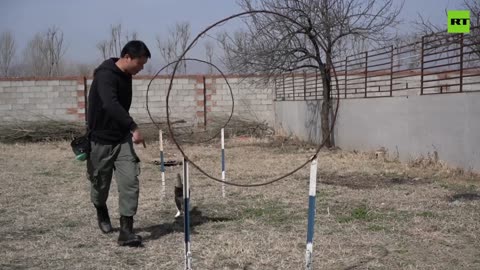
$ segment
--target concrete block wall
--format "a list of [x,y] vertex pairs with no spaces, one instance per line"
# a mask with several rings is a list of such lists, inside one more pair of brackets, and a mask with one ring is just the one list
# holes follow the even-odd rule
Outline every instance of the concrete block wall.
[[[130,113],[135,120],[140,123],[149,123],[151,122],[147,109],[147,93],[148,95],[148,109],[152,118],[157,122],[166,122],[166,100],[170,79],[163,77],[153,79],[145,77],[139,78],[133,80],[132,85],[133,91],[132,104],[130,109]],[[174,79],[169,97],[169,104],[171,120],[184,120],[189,123],[196,123],[196,85],[197,80],[194,76]]]
[[[170,116],[172,121],[183,120],[190,124],[203,125],[205,118],[205,111],[207,116],[207,123],[218,117],[223,118],[230,116],[232,108],[232,96],[229,89],[229,84],[232,90],[234,101],[234,116],[266,122],[272,125],[274,121],[273,104],[273,87],[257,82],[258,78],[250,78],[235,76],[227,76],[228,84],[223,77],[215,75],[211,76],[196,75],[176,76],[173,82],[169,97]],[[147,88],[148,90],[148,109],[155,122],[166,122],[166,99],[170,81],[170,76],[160,76],[153,79],[149,77],[140,77],[133,80],[133,98],[130,113],[137,121],[146,123],[151,122],[147,109]],[[87,88],[90,89],[91,78],[87,82]],[[204,95],[204,86],[207,91]],[[206,97],[206,105],[204,101]]]
[[[373,71],[368,73],[367,82],[367,93],[365,96],[365,74],[361,73],[347,74],[347,82],[348,87],[347,94],[347,98],[363,98],[386,97],[390,96],[390,79],[392,84],[392,96],[402,96],[421,95],[421,73],[418,71],[406,71],[395,74],[392,80],[389,71]],[[459,72],[448,72],[450,73],[430,74],[424,74],[423,79],[424,94],[451,93],[460,91],[459,85],[461,82],[459,78]],[[303,100],[304,82],[304,75],[299,74],[284,77],[284,82],[286,86],[286,95],[288,100]],[[464,74],[462,91],[476,91],[480,82],[480,77],[478,71],[465,71]],[[334,86],[338,79],[338,87],[342,99],[345,95],[345,73],[339,73],[336,78],[332,78],[333,89],[338,89]],[[314,95],[315,75],[307,74],[306,80],[307,94],[307,99],[313,99],[309,97]],[[321,79],[319,79],[317,85],[317,95],[320,96],[323,90]],[[278,92],[282,97],[282,81],[277,87]],[[293,97],[292,85],[295,85],[295,99]]]
[[[169,97],[169,114],[172,121],[179,120],[185,120],[188,124],[203,125],[206,112],[207,124],[218,117],[222,119],[230,115],[232,108],[232,97],[228,85],[231,87],[234,100],[234,116],[266,122],[272,125],[274,121],[273,104],[273,88],[266,85],[255,83],[255,78],[244,78],[232,76],[227,76],[228,84],[222,76],[188,75],[186,76],[177,76],[173,82]],[[138,122],[151,122],[147,109],[147,87],[148,89],[148,108],[152,117],[155,121],[166,122],[166,99],[170,81],[170,76],[161,76],[154,79],[147,77],[135,79],[133,83],[133,99],[130,113]],[[204,86],[207,92],[204,93]]]
[[32,78],[6,79],[0,80],[0,121],[28,120],[32,121],[44,119],[64,120],[73,121],[83,120],[85,116],[84,83],[83,78],[71,77],[66,78],[54,78],[44,79]]
[[[206,80],[207,98],[207,110],[211,111],[210,116],[228,116],[231,112],[233,102],[234,108],[234,115],[246,119],[263,121],[273,126],[274,121],[273,98],[274,100],[273,86],[261,82],[259,77],[244,77],[228,78],[228,84],[223,77],[217,77]],[[232,89],[230,91],[229,84]]]
[[[85,115],[85,100],[84,91],[90,89],[92,78],[86,79],[86,87],[83,77],[69,77],[65,78],[28,78],[0,79],[0,120],[5,121],[17,119],[35,120],[39,116],[63,120],[84,121]],[[171,119],[176,120],[182,119],[191,124],[203,124],[206,112],[207,123],[218,116],[227,116],[231,113],[232,99],[228,85],[223,77],[216,75],[211,76],[195,75],[183,75],[175,78],[169,98],[170,112]],[[274,92],[274,85],[268,85],[261,83],[260,77],[230,76],[226,77],[231,87],[234,100],[234,115],[239,117],[264,121],[273,126],[275,117],[273,108]],[[133,81],[133,99],[130,112],[135,119],[140,122],[150,122],[147,110],[147,90],[149,83],[148,104],[151,114],[155,121],[166,122],[166,96],[170,80],[170,76],[158,76],[153,81],[151,77],[136,77]],[[420,94],[420,76],[412,72],[411,76],[399,79],[394,79],[393,96],[412,96]],[[389,77],[380,73],[368,79],[368,97],[383,96],[389,93],[381,92],[375,93],[379,86],[384,91]],[[458,91],[458,87],[443,85],[457,83],[459,79],[452,79],[435,82],[436,87],[430,89],[425,93],[433,93]],[[480,81],[480,76],[470,76],[463,79],[463,91],[475,91]],[[349,97],[364,98],[364,81],[361,75],[348,75],[349,80],[355,78],[359,80],[359,89],[357,94],[352,93],[353,89],[349,89]],[[303,76],[298,76],[287,80],[295,80],[295,85],[303,86]],[[430,80],[440,76],[458,76],[455,74],[448,75],[426,75],[423,80]],[[339,82],[341,92],[345,78],[339,73]],[[204,85],[206,89],[205,98],[203,91]],[[321,81],[318,85],[321,89]]]
[[[42,117],[46,117],[57,120],[84,121],[85,117],[85,92],[89,91],[93,78],[73,77],[67,78],[28,78],[0,79],[0,120],[5,121],[12,120],[37,120]],[[229,116],[232,106],[232,99],[227,83],[223,77],[219,76],[186,75],[176,77],[173,82],[169,97],[169,109],[171,120],[185,120],[188,125],[204,124],[205,111],[207,115],[207,122],[218,116]],[[226,78],[232,89],[235,104],[234,115],[266,122],[273,125],[274,120],[273,107],[273,87],[254,83],[257,78],[244,78],[236,76],[230,76]],[[166,122],[166,99],[170,80],[170,76],[159,76],[152,80],[152,77],[135,77],[132,83],[133,95],[130,113],[138,123],[151,123],[147,110],[147,88],[148,90],[148,108],[153,119],[157,122]],[[204,86],[207,88],[204,96]],[[206,108],[204,103],[206,97]]]

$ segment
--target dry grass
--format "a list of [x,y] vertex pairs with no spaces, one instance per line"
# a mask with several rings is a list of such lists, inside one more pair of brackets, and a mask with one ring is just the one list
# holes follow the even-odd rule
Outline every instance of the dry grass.
[[[477,175],[458,172],[437,164],[406,164],[377,160],[374,154],[333,151],[321,153],[319,160],[317,194],[317,210],[314,249],[314,269],[480,269],[480,220],[479,179]],[[178,167],[167,167],[167,196],[162,198],[159,168],[150,162],[158,158],[158,145],[150,143],[146,149],[136,148],[142,162],[140,205],[135,224],[136,230],[145,240],[145,248],[121,248],[116,245],[117,233],[104,235],[97,229],[94,210],[89,201],[89,186],[85,176],[85,163],[75,161],[68,142],[29,144],[0,144],[1,181],[0,190],[0,269],[183,269],[183,224],[174,220],[173,184]],[[278,183],[260,188],[240,188],[228,186],[226,199],[221,198],[221,186],[191,169],[192,195],[192,248],[194,269],[303,269],[305,250],[309,168],[305,168],[296,174]],[[294,143],[237,138],[226,141],[227,179],[241,183],[263,182],[291,170],[305,161],[313,152],[311,146]],[[185,146],[187,154],[211,174],[220,175],[220,158],[218,144]],[[113,183],[109,204],[114,227],[118,228],[118,194]],[[178,152],[167,141],[165,153],[166,159],[181,160]]]
[[41,119],[37,121],[23,121],[19,120],[15,121],[1,123],[0,128],[0,143],[32,142],[58,141],[61,140],[70,140],[85,133],[85,128],[84,124],[77,122],[66,121],[50,119]]

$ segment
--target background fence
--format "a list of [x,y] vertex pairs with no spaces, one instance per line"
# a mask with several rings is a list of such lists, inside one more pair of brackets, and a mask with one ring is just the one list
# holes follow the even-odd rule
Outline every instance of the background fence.
[[[222,121],[230,115],[233,104],[229,84],[234,97],[234,116],[246,120],[256,120],[273,125],[274,120],[273,105],[273,86],[254,83],[259,78],[234,75],[227,76],[229,86],[221,75],[182,75],[175,78],[172,87],[169,100],[171,120],[184,120],[188,125],[206,124],[204,122]],[[92,78],[78,77],[59,77],[55,78],[0,78],[0,122],[13,122],[53,120],[85,121],[87,103],[86,96],[92,82]],[[136,121],[142,123],[151,123],[147,110],[147,89],[150,83],[148,95],[148,106],[152,117],[159,122],[166,122],[166,97],[170,81],[170,77],[166,75],[157,76],[152,82],[152,77],[135,77],[132,83],[133,91],[132,103],[129,111]]]
[[[331,71],[332,77],[332,97],[340,94],[340,98],[365,98],[437,94],[451,93],[469,91],[480,91],[480,27],[471,28],[471,34],[453,34],[445,32],[440,32],[424,36],[417,42],[402,46],[389,46],[352,55],[334,63],[335,72]],[[275,78],[274,83],[276,100],[315,100],[322,99],[323,86],[320,74],[316,71],[306,71],[299,73],[284,74]]]

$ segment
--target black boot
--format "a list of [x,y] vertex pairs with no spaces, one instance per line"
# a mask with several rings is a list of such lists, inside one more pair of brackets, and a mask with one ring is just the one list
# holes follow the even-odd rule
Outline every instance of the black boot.
[[98,225],[100,229],[103,233],[108,233],[112,232],[112,227],[109,216],[108,209],[106,206],[96,206],[95,204],[95,207],[97,211],[97,215]]
[[142,242],[142,238],[138,235],[133,234],[133,217],[131,217],[121,216],[120,221],[120,231],[118,240],[118,244],[121,246],[125,246],[136,247],[141,246]]

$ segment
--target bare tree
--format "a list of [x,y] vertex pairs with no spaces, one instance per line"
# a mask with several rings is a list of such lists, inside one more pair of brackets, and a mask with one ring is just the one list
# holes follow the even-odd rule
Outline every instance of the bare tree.
[[464,0],[464,4],[463,2],[464,7],[470,10],[470,17],[471,26],[474,27],[479,27],[480,25],[480,2],[477,0]]
[[44,33],[37,33],[28,44],[24,55],[26,64],[30,66],[30,69],[26,75],[41,76],[58,76],[62,74],[61,65],[62,58],[67,48],[64,46],[63,33],[59,28],[54,26],[50,28]]
[[[156,38],[157,46],[159,50],[160,54],[166,65],[173,62],[176,59],[174,51],[175,51],[173,44],[170,44],[168,40],[166,41],[162,41],[161,37],[157,36]],[[168,74],[170,72],[173,67],[171,66],[167,66],[165,70]]]
[[[206,61],[210,63],[213,63],[213,59],[214,49],[213,44],[210,42],[206,42],[204,45],[205,47]],[[214,69],[213,66],[209,65],[208,68],[208,74],[212,74],[214,73]]]
[[[417,18],[414,22],[417,28],[417,32],[424,35],[432,34],[438,32],[445,30],[445,26],[443,24],[439,25],[434,23],[427,19],[419,13]],[[470,11],[470,20],[471,28],[475,28],[480,26],[480,1],[476,0],[463,0],[461,7],[462,8]],[[445,17],[447,17],[448,12],[445,8]]]
[[10,75],[9,71],[12,64],[12,61],[15,55],[16,50],[14,37],[12,33],[8,31],[0,33],[0,38],[0,75],[5,77]]
[[466,8],[470,10],[470,28],[472,29],[469,37],[472,44],[472,45],[469,46],[472,51],[475,52],[476,58],[477,61],[480,57],[480,1],[476,0],[464,0],[463,4]]
[[[427,36],[424,39],[429,54],[436,53],[439,58],[448,58],[448,60],[435,62],[438,64],[442,64],[447,63],[452,64],[459,60],[453,57],[459,53],[453,49],[460,48],[460,43],[463,43],[464,49],[464,67],[476,67],[480,56],[480,1],[476,0],[463,0],[461,7],[463,9],[470,10],[470,24],[471,30],[469,35],[460,36],[458,35],[453,35],[445,32],[445,26],[433,23],[419,14],[417,20],[414,22],[417,28],[417,32],[421,35]],[[447,17],[448,12],[445,8],[445,17]],[[445,38],[439,38],[442,34]]]
[[56,76],[60,75],[60,66],[61,60],[65,52],[65,48],[63,42],[63,33],[58,27],[48,28],[45,38],[44,46],[43,51],[48,62],[47,66],[48,68],[48,76]]
[[110,57],[112,53],[111,53],[110,49],[110,45],[109,41],[103,40],[105,41],[102,41],[98,42],[96,46],[98,50],[99,50],[101,55],[104,60]]
[[110,31],[111,29],[110,42],[112,43],[110,43],[113,55],[118,57],[120,55],[122,47],[121,37],[122,25],[120,24],[116,25],[112,25]]
[[[174,27],[169,29],[167,39],[162,41],[158,35],[157,38],[157,46],[163,59],[167,64],[179,60],[179,56],[184,52],[189,42],[191,33],[190,26],[189,22],[177,22]],[[183,61],[181,66],[180,64],[178,68],[178,72],[185,74],[187,66],[185,61]],[[167,67],[167,71],[171,70]]]
[[121,53],[122,48],[128,41],[138,39],[138,34],[135,30],[131,33],[127,32],[124,33],[122,29],[122,24],[110,25],[110,35],[109,39],[101,41],[97,43],[97,48],[100,52],[101,56],[105,59],[112,57],[119,57]]
[[75,69],[74,72],[79,75],[82,76],[92,76],[95,68],[95,65],[93,64],[80,63],[75,65],[74,64]]
[[386,45],[392,45],[395,51],[395,55],[393,60],[397,69],[401,70],[404,69],[408,69],[412,70],[420,68],[422,59],[421,57],[422,43],[421,45],[422,33],[414,32],[410,33],[399,35],[391,42]]
[[149,61],[145,66],[143,70],[142,71],[144,74],[149,75],[154,75],[155,73],[155,71],[153,65],[151,61]]
[[331,81],[332,61],[335,57],[342,55],[341,46],[345,40],[362,37],[371,42],[375,42],[391,38],[386,30],[395,24],[403,3],[398,6],[394,6],[394,0],[372,0],[368,1],[356,0],[241,0],[240,5],[245,11],[264,10],[278,13],[283,16],[264,13],[251,13],[246,22],[247,30],[241,33],[237,33],[232,36],[224,35],[222,44],[227,58],[226,64],[232,71],[244,73],[260,73],[272,78],[282,73],[307,68],[318,70],[321,74],[323,90],[322,94],[323,98],[321,117],[322,135],[328,148],[333,146],[329,125],[330,123],[329,115],[332,110],[332,85]]
[[23,63],[25,64],[23,73],[27,76],[45,76],[46,64],[43,53],[41,51],[43,47],[43,38],[42,34],[38,33],[28,42],[24,52],[24,59]]

